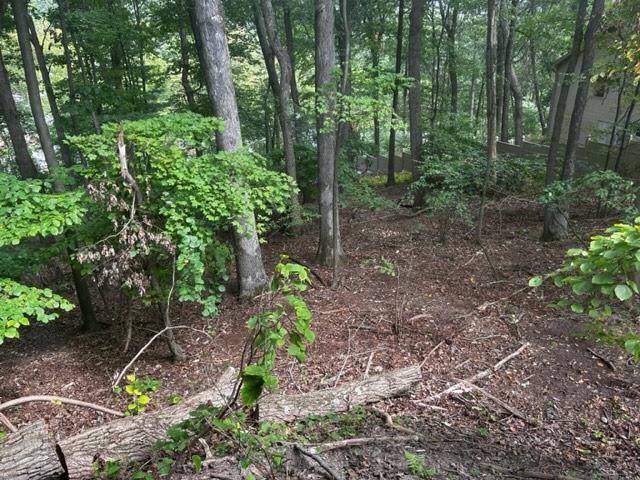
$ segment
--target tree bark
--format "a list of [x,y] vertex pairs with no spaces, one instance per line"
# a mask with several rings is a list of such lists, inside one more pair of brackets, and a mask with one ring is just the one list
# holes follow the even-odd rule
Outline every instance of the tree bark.
[[56,453],[52,440],[47,431],[43,420],[39,420],[16,432],[9,434],[0,440],[0,478],[10,480],[59,479],[64,472]]
[[496,12],[497,18],[497,39],[496,62],[496,115],[497,133],[501,133],[503,109],[505,74],[505,55],[507,39],[504,18],[504,2],[507,0],[497,0]]
[[545,117],[546,119],[544,108],[541,101],[540,90],[537,72],[537,67],[535,43],[532,37],[529,42],[529,47],[531,70],[531,79],[533,88],[534,98],[538,115],[538,120],[540,124],[542,136],[546,136],[546,131],[547,127]]
[[416,180],[418,168],[421,162],[422,136],[421,101],[421,75],[422,53],[422,28],[425,0],[412,0],[410,18],[407,65],[408,75],[414,80],[409,90],[409,120],[412,170],[414,180]]
[[[397,29],[396,38],[396,46],[395,69],[396,79],[394,87],[392,105],[393,114],[395,118],[400,118],[399,95],[400,85],[397,77],[401,74],[402,61],[402,46],[404,18],[404,0],[399,0]],[[387,179],[387,185],[391,185],[395,184],[395,167],[396,145],[396,129],[391,125],[389,136],[388,166]]]
[[1,50],[0,52],[0,112],[4,119],[8,129],[19,173],[22,178],[31,178],[36,177],[38,173],[33,163],[25,138],[25,133],[21,124],[14,98],[12,92],[8,73],[6,69]]
[[484,183],[477,227],[476,230],[476,241],[480,244],[482,235],[482,230],[484,222],[485,208],[487,190],[490,183],[495,183],[495,164],[497,156],[497,146],[496,142],[497,128],[497,101],[496,97],[497,89],[496,73],[497,55],[497,26],[496,11],[497,9],[496,0],[487,0],[487,28],[486,51],[486,78],[487,108],[486,112],[487,118],[487,156]]
[[382,374],[351,382],[332,388],[294,395],[288,395],[274,394],[265,396],[260,402],[260,412],[261,420],[267,420],[283,422],[292,422],[313,415],[323,415],[348,411],[352,406],[377,402],[402,395],[412,390],[423,378],[419,364],[408,367],[389,371]]
[[71,153],[69,147],[65,142],[65,134],[62,116],[60,112],[55,94],[47,66],[46,60],[42,46],[39,41],[33,20],[29,14],[28,21],[31,42],[34,49],[44,88],[46,93],[52,116],[55,130],[62,160],[65,166],[71,166],[72,162]]
[[636,85],[633,95],[632,99],[628,108],[627,113],[623,127],[622,139],[617,153],[614,169],[617,173],[619,171],[622,155],[627,144],[628,132],[629,127],[637,102],[637,100],[640,95],[640,80]]
[[150,413],[118,419],[97,427],[91,428],[75,436],[63,440],[58,443],[58,450],[63,460],[70,480],[90,478],[93,472],[93,464],[97,459],[115,461],[126,463],[146,460],[150,455],[154,442],[165,437],[168,428],[188,418],[190,412],[202,404],[209,404],[213,406],[224,406],[233,393],[236,380],[236,371],[230,367],[221,376],[212,388],[186,399],[174,406]]
[[624,95],[624,91],[626,87],[627,77],[627,72],[624,70],[621,83],[618,93],[616,103],[616,107],[613,124],[611,131],[609,140],[607,148],[607,152],[605,162],[604,169],[607,170],[609,169],[611,154],[612,149],[616,138],[617,128],[620,117],[622,103],[622,99]]
[[511,93],[512,89],[511,85],[513,65],[513,50],[515,30],[515,9],[517,5],[517,0],[512,0],[511,7],[505,6],[506,17],[502,19],[505,38],[504,61],[504,69],[503,88],[502,92],[498,91],[498,95],[502,95],[502,111],[500,127],[500,137],[502,142],[508,142],[510,137],[509,132],[509,116]]
[[289,56],[291,67],[291,97],[293,104],[295,130],[294,130],[296,142],[300,143],[302,141],[305,124],[301,115],[300,108],[299,92],[297,84],[295,66],[296,66],[295,57],[295,51],[294,32],[291,20],[290,4],[290,0],[282,0],[283,8],[283,16],[287,51]]
[[[200,56],[210,101],[215,115],[224,121],[224,130],[216,133],[217,146],[221,151],[233,151],[243,147],[235,93],[231,75],[231,64],[226,36],[224,30],[224,21],[221,0],[194,0],[193,16],[196,29],[196,35],[200,36]],[[237,270],[241,297],[248,297],[263,289],[267,282],[267,276],[264,269],[259,241],[257,234],[254,211],[249,209],[237,218],[239,226],[234,231]]]
[[337,256],[343,255],[340,243],[339,228],[333,229],[338,219],[334,223],[334,210],[333,206],[334,192],[334,174],[336,166],[336,117],[335,113],[336,105],[336,91],[333,75],[335,67],[334,16],[333,2],[331,0],[315,0],[315,87],[319,104],[316,116],[317,146],[319,173],[320,201],[320,233],[318,253],[318,262],[330,267],[334,254],[334,243],[338,243]]
[[514,69],[510,69],[510,87],[514,102],[514,143],[517,145],[522,145],[524,137],[523,116],[523,97],[521,88]]
[[[284,151],[286,172],[293,180],[297,181],[295,150],[293,128],[291,120],[291,104],[292,66],[291,61],[287,51],[280,42],[276,28],[276,19],[271,0],[259,0],[257,16],[258,29],[264,38],[264,40],[277,59],[280,67],[280,78],[274,75],[273,82],[273,89],[281,125]],[[297,193],[292,191],[290,198],[291,222],[293,227],[298,228],[301,224],[301,209]],[[264,62],[268,62],[267,54]]]
[[456,41],[458,17],[458,6],[456,2],[450,15],[449,21],[445,23],[445,27],[447,34],[447,45],[448,67],[450,90],[450,101],[451,113],[457,114],[458,110],[458,88],[457,65]]
[[[572,82],[578,59],[582,42],[584,22],[586,15],[588,0],[579,0],[575,28],[572,43],[572,48],[567,61],[567,67],[561,79],[562,83],[561,89],[555,104],[555,111],[552,125],[548,125],[551,129],[550,141],[546,167],[545,187],[556,181],[557,155],[559,149],[569,90]],[[545,207],[543,232],[541,237],[541,241],[550,241],[558,239],[565,235],[568,227],[566,217],[557,207],[549,205]]]
[[39,136],[42,149],[50,173],[59,166],[44,113],[39,90],[39,83],[37,78],[29,34],[27,4],[22,0],[11,0],[18,39],[20,49],[27,87],[30,106],[37,132]]

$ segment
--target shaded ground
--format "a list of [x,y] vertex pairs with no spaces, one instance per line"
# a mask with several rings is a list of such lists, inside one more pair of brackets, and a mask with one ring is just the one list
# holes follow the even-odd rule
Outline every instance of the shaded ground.
[[[528,203],[513,200],[490,209],[482,251],[468,236],[469,227],[453,225],[446,244],[439,243],[438,224],[422,216],[411,217],[408,210],[345,210],[342,216],[344,249],[350,255],[337,290],[316,283],[305,297],[313,312],[317,339],[304,366],[287,360],[278,367],[283,390],[306,391],[364,375],[367,365],[372,373],[425,360],[422,384],[412,395],[378,406],[401,418],[424,437],[422,441],[400,445],[371,446],[337,451],[335,461],[346,465],[348,478],[410,478],[402,450],[416,451],[435,472],[434,478],[556,478],[561,473],[578,478],[640,478],[640,369],[631,364],[621,350],[594,344],[582,338],[580,318],[545,308],[557,291],[525,289],[529,276],[556,268],[570,242],[549,245],[538,242],[542,213]],[[70,315],[50,325],[26,328],[21,341],[5,343],[0,361],[0,401],[31,394],[54,394],[91,401],[122,410],[127,403],[110,392],[111,380],[158,328],[156,314],[136,304],[133,311],[136,324],[130,350],[124,354],[121,324],[97,334],[77,336],[77,319]],[[236,363],[245,337],[245,320],[260,307],[257,302],[240,304],[230,296],[222,304],[219,317],[205,321],[193,307],[175,307],[176,323],[207,329],[211,337],[187,329],[176,332],[188,355],[188,361],[177,365],[168,363],[166,346],[161,342],[151,347],[135,365],[137,375],[158,377],[163,384],[154,398],[154,408],[165,405],[167,394],[176,393],[184,396],[212,385],[223,366]],[[107,419],[93,412],[46,404],[33,404],[6,411],[9,418],[18,425],[43,417],[60,438]],[[460,394],[427,405],[425,398],[498,362],[526,342],[531,346],[491,377],[478,381],[479,386],[533,422],[527,424],[478,391]],[[266,248],[266,261],[272,266],[283,252],[312,266],[318,232],[311,226],[299,238],[273,237]],[[397,274],[393,277],[372,267],[382,256],[394,263]],[[599,223],[582,217],[577,224],[578,234],[587,236]],[[111,323],[117,300],[100,311],[102,320]],[[615,371],[588,351],[588,347],[609,360]],[[321,269],[316,272],[330,284],[330,272]]]

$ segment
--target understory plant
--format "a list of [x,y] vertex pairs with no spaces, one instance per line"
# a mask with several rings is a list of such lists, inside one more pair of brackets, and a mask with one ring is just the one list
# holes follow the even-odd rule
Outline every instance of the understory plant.
[[[74,305],[48,288],[40,288],[23,284],[21,276],[26,272],[15,260],[16,256],[31,257],[31,271],[37,271],[51,257],[64,252],[68,244],[62,235],[74,226],[80,223],[86,211],[86,198],[81,191],[56,192],[49,181],[40,179],[20,180],[8,174],[0,174],[0,345],[7,338],[18,338],[20,327],[29,325],[31,320],[46,323],[58,317],[59,310],[70,311]],[[32,251],[38,251],[40,255],[33,255]]]
[[631,224],[622,223],[616,224],[606,230],[603,235],[592,236],[590,244],[583,248],[572,248],[567,251],[565,260],[559,269],[545,276],[534,277],[528,282],[531,287],[539,287],[547,279],[551,280],[555,286],[562,289],[565,295],[552,305],[559,308],[566,308],[578,314],[587,314],[592,320],[590,325],[592,332],[599,340],[620,345],[637,361],[640,361],[640,309],[638,304],[640,275],[640,216]]
[[269,169],[264,159],[248,151],[218,152],[214,144],[214,133],[223,128],[221,120],[190,113],[175,113],[104,125],[100,134],[71,137],[70,142],[83,153],[89,164],[85,172],[88,192],[92,199],[103,207],[112,226],[111,234],[84,248],[77,257],[102,282],[112,282],[149,302],[162,304],[173,292],[179,302],[191,301],[201,304],[204,316],[215,314],[227,279],[226,263],[231,253],[227,240],[232,229],[240,227],[236,219],[250,210],[255,210],[259,234],[264,231],[274,212],[285,212],[291,189],[296,188],[287,176]]

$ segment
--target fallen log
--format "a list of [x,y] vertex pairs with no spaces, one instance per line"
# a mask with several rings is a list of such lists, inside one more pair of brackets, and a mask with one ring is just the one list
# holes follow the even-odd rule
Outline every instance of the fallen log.
[[[58,450],[70,480],[83,479],[91,476],[93,463],[98,459],[124,462],[140,462],[146,460],[155,441],[164,437],[169,427],[187,418],[190,412],[203,402],[222,406],[232,393],[236,375],[234,369],[229,369],[221,377],[214,388],[187,399],[175,406],[147,414],[119,419],[87,431],[58,443]],[[346,411],[352,406],[377,402],[407,393],[422,379],[420,365],[415,365],[326,389],[297,395],[270,394],[262,398],[259,405],[260,419],[287,422],[313,415],[320,415]]]
[[264,420],[274,420],[282,422],[289,422],[312,415],[325,415],[330,413],[347,411],[354,405],[374,403],[407,393],[422,379],[421,370],[419,364],[408,367],[389,371],[379,375],[348,383],[332,388],[300,394],[292,395],[273,394],[265,396],[260,402],[260,418]]
[[92,478],[94,461],[99,460],[119,461],[123,463],[144,461],[149,457],[150,451],[156,441],[165,437],[168,428],[188,418],[190,412],[194,410],[198,405],[208,403],[215,406],[223,406],[232,394],[237,375],[235,369],[229,367],[221,376],[214,387],[184,400],[177,405],[154,412],[115,420],[61,441],[57,445],[58,453],[70,480]]
[[53,443],[46,429],[45,422],[41,420],[0,439],[0,479],[16,480],[51,479],[59,478],[64,472],[56,454]]

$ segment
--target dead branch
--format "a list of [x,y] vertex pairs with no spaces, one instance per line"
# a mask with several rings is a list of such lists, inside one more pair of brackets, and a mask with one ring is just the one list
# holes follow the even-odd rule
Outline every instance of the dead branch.
[[528,417],[523,413],[500,399],[496,397],[484,389],[470,382],[466,382],[462,381],[472,389],[478,391],[515,417],[519,418],[530,425],[534,426],[538,426],[538,422]]
[[444,340],[439,343],[428,353],[420,364],[421,369],[426,362],[431,356],[433,354],[446,342]]
[[389,413],[374,407],[368,407],[368,410],[377,415],[381,417],[385,421],[385,425],[390,428],[412,435],[417,435],[417,433],[413,430],[403,426],[395,424],[392,417]]
[[10,422],[6,416],[1,413],[0,414],[0,422],[4,424],[9,430],[10,432],[15,433],[18,431],[16,427]]
[[492,367],[482,371],[449,387],[440,393],[432,395],[424,400],[427,402],[433,402],[438,400],[453,393],[458,393],[463,390],[466,385],[468,389],[468,384],[476,382],[476,381],[489,376],[496,372],[508,362],[523,352],[531,344],[525,343],[519,348],[517,350],[501,360]]
[[340,475],[320,457],[317,454],[307,450],[299,444],[294,444],[294,450],[313,460],[329,475],[329,477],[335,480],[342,480],[342,476]]
[[92,403],[74,399],[56,396],[44,395],[36,395],[34,396],[30,396],[22,397],[0,404],[0,411],[8,408],[27,403],[34,402],[57,402],[91,409],[119,417],[124,417],[123,413]]
[[614,372],[616,372],[616,368],[614,364],[609,360],[600,354],[599,354],[590,348],[585,349],[594,356],[601,360],[608,368]]
[[347,439],[334,442],[313,445],[312,451],[317,454],[339,449],[373,444],[392,443],[397,444],[419,440],[419,435],[411,435],[409,436],[389,436],[371,437]]

